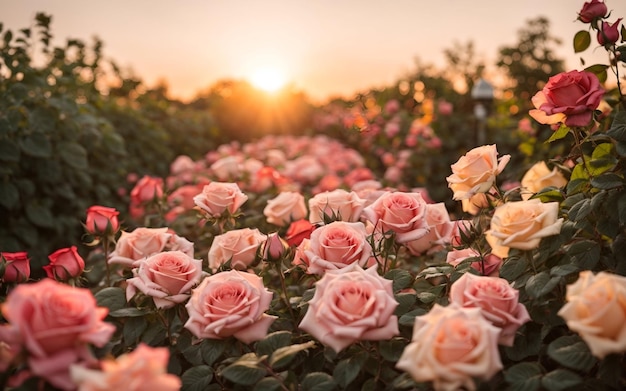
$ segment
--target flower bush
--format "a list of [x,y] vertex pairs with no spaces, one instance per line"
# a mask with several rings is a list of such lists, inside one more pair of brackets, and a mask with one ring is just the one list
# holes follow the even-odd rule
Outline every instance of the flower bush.
[[[74,247],[59,249],[50,255],[46,279],[31,278],[29,253],[2,251],[0,266],[3,294],[0,331],[0,383],[12,389],[78,389],[247,390],[518,389],[522,390],[619,389],[626,387],[626,262],[626,200],[624,172],[626,153],[626,100],[620,89],[606,91],[600,86],[609,68],[619,78],[626,48],[614,39],[614,26],[603,2],[595,0],[583,6],[578,19],[604,38],[596,40],[609,52],[610,64],[555,75],[533,99],[532,117],[554,128],[547,142],[568,143],[568,153],[539,162],[513,185],[502,180],[511,162],[508,154],[499,157],[496,144],[479,146],[459,155],[446,176],[450,198],[463,206],[464,213],[448,211],[445,203],[433,201],[426,191],[379,181],[360,153],[326,137],[267,136],[255,142],[224,144],[198,161],[182,156],[173,161],[168,178],[143,177],[131,192],[131,218],[125,222],[112,207],[95,205],[85,210],[85,245],[92,249],[83,259]],[[592,33],[583,30],[573,39],[576,52],[589,47]],[[380,130],[395,136],[402,129],[391,121]],[[613,104],[610,114],[599,109],[602,99]],[[390,101],[384,108],[391,115],[397,113],[398,105]]]

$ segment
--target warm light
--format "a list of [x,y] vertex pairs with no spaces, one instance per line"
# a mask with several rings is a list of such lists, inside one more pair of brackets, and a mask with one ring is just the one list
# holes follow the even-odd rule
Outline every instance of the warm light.
[[251,83],[256,87],[262,90],[269,92],[274,92],[280,89],[285,85],[286,81],[284,75],[279,72],[275,69],[258,69],[251,77]]

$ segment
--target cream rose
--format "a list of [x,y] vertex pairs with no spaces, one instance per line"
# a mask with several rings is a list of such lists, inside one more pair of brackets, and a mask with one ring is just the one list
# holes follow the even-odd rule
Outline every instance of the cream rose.
[[363,209],[363,216],[374,225],[377,231],[385,233],[389,231],[395,232],[397,243],[406,243],[420,238],[428,232],[428,226],[425,218],[426,212],[426,203],[420,193],[390,192],[386,192],[370,205]]
[[189,314],[189,318],[184,327],[191,331],[197,338],[214,339],[222,339],[232,336],[245,343],[250,343],[261,339],[266,336],[269,327],[276,317],[264,314],[269,308],[273,294],[264,287],[261,277],[253,274],[231,270],[232,271],[221,272],[205,278],[198,287],[194,289],[190,301],[185,305]]
[[243,228],[229,231],[223,234],[216,236],[208,252],[208,259],[209,267],[215,271],[222,265],[230,261],[232,268],[236,269],[245,270],[253,264],[256,258],[258,247],[266,241],[266,236],[261,233],[258,229]]
[[500,359],[497,342],[500,329],[494,326],[481,315],[481,310],[477,308],[462,308],[452,304],[446,307],[435,304],[428,314],[416,318],[411,342],[407,345],[396,366],[410,374],[413,379],[418,382],[432,381],[435,390],[456,390],[463,387],[469,390],[476,389],[473,378],[490,379],[503,367]]
[[453,199],[458,200],[468,199],[478,193],[485,193],[492,187],[495,182],[497,176],[504,168],[510,160],[510,155],[505,155],[499,158],[496,145],[487,145],[474,148],[464,155],[454,164],[451,167],[453,175],[446,177],[449,188],[454,192]]
[[367,239],[367,232],[364,224],[360,222],[347,222],[337,221],[321,227],[313,231],[309,241],[300,245],[307,249],[303,250],[304,256],[300,259],[307,264],[307,273],[322,275],[328,270],[341,269],[353,263],[363,266],[369,265],[372,260],[372,249]]
[[[530,250],[538,247],[542,238],[559,234],[563,222],[563,218],[558,218],[559,206],[557,202],[542,203],[538,198],[524,201],[508,202],[497,207],[492,218],[490,229],[486,232],[488,241],[496,251],[492,252],[501,257],[506,257],[509,253],[502,248],[512,248],[524,250]],[[504,251],[508,254],[501,255]]]
[[212,182],[204,186],[201,193],[193,197],[194,203],[204,212],[210,217],[218,217],[226,212],[232,215],[247,201],[248,196],[244,194],[236,183]]
[[126,296],[129,301],[138,290],[151,297],[157,308],[169,308],[188,299],[190,295],[191,288],[199,282],[202,276],[202,261],[194,259],[181,251],[166,251],[151,256],[139,262],[139,267],[133,270],[134,277],[127,280]]
[[569,328],[579,334],[589,347],[593,355],[601,359],[612,353],[622,353],[626,351],[626,277],[604,272],[600,272],[595,275],[590,271],[581,271],[577,281],[566,288],[566,303],[557,314],[564,318]]
[[286,191],[280,193],[278,196],[268,201],[266,206],[263,212],[266,217],[268,223],[274,224],[280,226],[286,226],[294,221],[306,218],[307,214],[308,213],[303,195],[297,192],[292,192]]
[[394,297],[392,289],[392,281],[379,276],[374,266],[366,270],[355,264],[345,268],[337,270],[329,270],[315,285],[315,293],[301,322],[299,328],[307,332],[324,344],[339,352],[355,342],[362,340],[385,340],[399,334],[397,317],[393,313],[398,304]]
[[521,181],[522,191],[522,199],[527,200],[531,198],[534,194],[547,187],[553,186],[559,188],[564,187],[568,182],[566,178],[560,173],[556,167],[552,168],[554,169],[550,171],[545,162],[541,161],[532,166],[524,175]]
[[480,308],[483,316],[495,326],[502,329],[498,341],[501,345],[513,346],[516,330],[531,319],[523,304],[519,303],[519,292],[511,286],[507,280],[498,277],[478,276],[470,273],[466,273],[453,283],[450,290],[450,303],[455,303],[461,307],[474,308]]
[[366,200],[361,199],[355,192],[351,192],[341,189],[320,193],[308,200],[309,210],[309,221],[314,224],[325,222],[325,215],[340,221],[354,222],[359,220]]

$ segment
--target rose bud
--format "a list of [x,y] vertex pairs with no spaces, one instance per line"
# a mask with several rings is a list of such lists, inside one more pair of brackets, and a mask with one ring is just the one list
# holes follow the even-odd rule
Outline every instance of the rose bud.
[[119,213],[116,209],[102,206],[94,205],[87,209],[86,225],[85,225],[87,232],[93,235],[98,235],[114,233],[119,229],[119,224],[118,217]]
[[1,252],[0,257],[4,271],[4,272],[1,278],[4,282],[26,282],[30,276],[30,261],[26,252],[17,252],[13,253],[5,252]]
[[597,34],[597,39],[599,44],[604,46],[613,44],[618,41],[620,36],[619,31],[619,26],[622,19],[620,17],[617,21],[612,24],[606,22],[602,22],[601,27]]
[[289,247],[289,244],[276,233],[268,234],[267,240],[262,244],[261,248],[261,252],[263,260],[270,262],[275,262],[279,261]]
[[607,7],[605,3],[598,0],[593,0],[590,2],[585,2],[579,14],[579,20],[584,23],[591,23],[594,19],[599,18],[603,18],[607,13]]
[[56,280],[65,281],[78,276],[83,272],[85,265],[83,258],[78,253],[76,246],[70,246],[72,247],[60,249],[49,255],[48,257],[50,261],[49,265],[43,266],[44,269],[48,277]]

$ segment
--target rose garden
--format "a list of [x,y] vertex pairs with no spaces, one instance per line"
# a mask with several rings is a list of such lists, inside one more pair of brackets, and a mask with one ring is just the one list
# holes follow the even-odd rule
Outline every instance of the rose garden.
[[[622,91],[626,59],[626,29],[603,1],[591,0],[572,13],[582,28],[573,39],[573,51],[604,50],[608,61],[548,76],[529,97],[510,96],[491,111],[484,144],[473,143],[475,118],[457,111],[461,101],[445,99],[447,88],[428,72],[387,90],[315,109],[311,131],[294,135],[284,131],[237,140],[207,116],[167,101],[158,91],[137,92],[138,81],[115,70],[119,83],[105,95],[99,89],[101,50],[97,41],[91,53],[81,41],[69,41],[66,47],[50,47],[50,17],[39,13],[35,30],[2,31],[0,70],[0,252],[0,385],[11,390],[504,390],[618,390],[626,388],[626,201],[624,172],[626,157],[626,99]],[[49,63],[35,68],[29,55],[35,35]],[[617,87],[606,80],[614,75]]]

